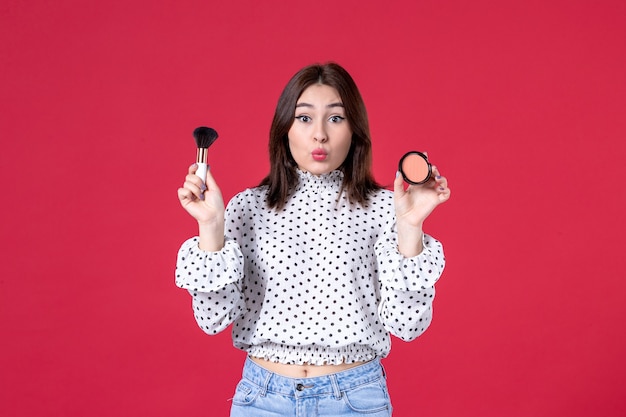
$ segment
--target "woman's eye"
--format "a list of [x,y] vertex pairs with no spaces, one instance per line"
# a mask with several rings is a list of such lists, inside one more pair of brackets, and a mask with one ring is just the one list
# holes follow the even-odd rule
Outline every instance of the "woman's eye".
[[331,116],[329,119],[330,122],[335,123],[341,122],[342,121],[346,119],[344,117],[335,115],[336,116]]
[[311,121],[311,118],[309,116],[303,115],[298,116],[294,117],[302,122],[306,123]]

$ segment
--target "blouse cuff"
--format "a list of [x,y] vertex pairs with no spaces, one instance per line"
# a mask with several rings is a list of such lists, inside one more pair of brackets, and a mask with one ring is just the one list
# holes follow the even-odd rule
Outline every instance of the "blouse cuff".
[[243,279],[243,255],[238,244],[234,239],[226,237],[224,246],[220,251],[210,252],[201,250],[198,245],[199,237],[193,237],[184,242],[178,253],[176,271],[176,285],[186,289],[201,292],[210,292],[219,290],[232,283],[238,282]]
[[395,243],[390,240],[380,241],[376,244],[375,249],[379,261],[380,273],[379,277],[382,285],[388,289],[392,290],[407,291],[416,291],[428,288],[432,288],[441,275],[445,265],[445,260],[441,243],[428,235],[423,234],[423,251],[419,254],[410,258],[406,258],[399,252]]

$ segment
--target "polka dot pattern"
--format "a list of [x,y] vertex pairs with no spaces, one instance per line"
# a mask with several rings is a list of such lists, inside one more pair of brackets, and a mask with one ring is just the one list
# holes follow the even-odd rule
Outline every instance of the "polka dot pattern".
[[266,187],[245,190],[230,201],[226,210],[226,244],[220,252],[206,252],[199,250],[197,236],[185,242],[179,250],[176,271],[176,284],[190,292],[196,321],[205,332],[214,335],[232,324],[233,344],[251,355],[286,364],[332,364],[349,363],[387,356],[391,347],[390,333],[406,341],[413,340],[425,331],[431,321],[435,283],[443,271],[445,261],[441,243],[427,235],[423,235],[424,251],[414,258],[405,258],[398,252],[392,191],[380,190],[371,196],[367,207],[349,203],[340,190],[343,178],[340,171],[320,176],[299,172],[300,182],[282,212],[268,210],[265,205]]

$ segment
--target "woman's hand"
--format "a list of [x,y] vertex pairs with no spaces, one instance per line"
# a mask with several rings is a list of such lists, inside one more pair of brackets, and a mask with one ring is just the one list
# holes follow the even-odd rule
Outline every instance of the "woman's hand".
[[439,174],[437,167],[432,166],[432,176],[428,182],[420,185],[410,185],[405,189],[402,176],[398,174],[394,182],[394,198],[398,236],[398,249],[405,257],[412,257],[422,252],[422,227],[425,220],[438,205],[448,200],[450,196],[447,179]]
[[207,169],[206,180],[205,182],[195,174],[198,165],[194,164],[189,167],[188,173],[182,187],[178,189],[178,197],[182,207],[198,222],[199,228],[200,248],[207,251],[218,251],[224,246],[224,204],[222,194],[209,169]]
[[199,224],[211,224],[217,221],[223,221],[224,213],[224,204],[221,192],[209,170],[208,169],[205,182],[194,173],[197,171],[197,165],[193,163],[189,168],[183,187],[178,189],[178,197],[182,207],[186,209],[189,214],[197,220]]
[[414,227],[421,227],[424,221],[438,205],[448,200],[450,196],[450,189],[448,188],[447,179],[439,174],[437,167],[433,166],[432,171],[432,176],[429,181],[424,184],[418,185],[410,185],[405,190],[402,176],[398,175],[394,182],[394,196],[396,216],[399,223],[405,223]]

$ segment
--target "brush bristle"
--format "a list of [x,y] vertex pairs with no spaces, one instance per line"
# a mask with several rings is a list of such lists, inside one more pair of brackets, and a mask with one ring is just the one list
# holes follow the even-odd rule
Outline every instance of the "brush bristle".
[[218,133],[213,129],[209,127],[199,127],[194,130],[193,135],[196,142],[198,148],[209,148],[212,144],[218,137]]

